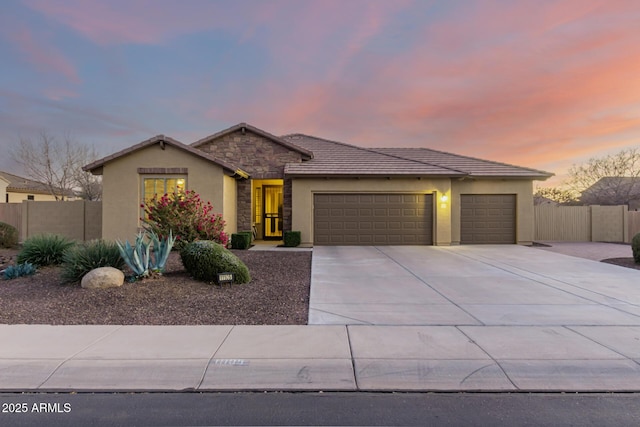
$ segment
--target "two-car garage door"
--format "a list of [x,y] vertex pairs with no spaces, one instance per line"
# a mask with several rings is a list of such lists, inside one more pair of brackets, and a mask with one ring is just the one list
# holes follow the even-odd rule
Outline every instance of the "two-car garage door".
[[429,194],[382,194],[365,193],[361,194],[314,194],[314,245],[432,245],[433,215],[433,196]]
[[[314,194],[314,245],[433,245],[433,194],[383,194],[363,193],[361,194]],[[516,204],[517,196],[513,194],[461,194],[460,199],[460,244],[512,244],[516,242]]]

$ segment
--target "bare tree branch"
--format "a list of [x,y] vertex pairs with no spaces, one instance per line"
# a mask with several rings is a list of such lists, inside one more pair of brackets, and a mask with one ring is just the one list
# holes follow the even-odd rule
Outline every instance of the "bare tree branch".
[[623,150],[616,154],[600,158],[592,158],[586,164],[573,166],[569,171],[569,177],[568,184],[570,189],[581,194],[580,201],[585,204],[615,205],[620,204],[628,204],[630,200],[640,197],[640,151],[635,148]]
[[90,197],[90,201],[101,198],[101,180],[82,170],[82,166],[89,163],[97,158],[95,149],[91,149],[74,141],[70,135],[66,134],[61,140],[45,131],[41,131],[37,139],[21,137],[18,146],[11,153],[14,160],[20,164],[28,177],[45,185],[51,195],[57,200],[64,200],[77,192],[83,197]]
[[573,190],[564,189],[556,187],[538,187],[534,193],[534,203],[535,205],[543,203],[545,199],[553,201],[559,204],[568,205],[574,205],[578,203],[579,194],[576,194]]

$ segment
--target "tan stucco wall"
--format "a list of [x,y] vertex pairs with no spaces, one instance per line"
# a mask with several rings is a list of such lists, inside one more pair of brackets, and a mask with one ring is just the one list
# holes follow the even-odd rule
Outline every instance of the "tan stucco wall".
[[517,223],[516,230],[516,238],[518,244],[531,244],[534,236],[533,182],[529,180],[480,180],[456,181],[452,181],[451,202],[452,209],[451,226],[452,244],[460,244],[460,194],[516,194],[516,219]]
[[6,193],[6,189],[9,183],[7,181],[0,177],[0,203],[5,203],[7,200]]
[[[534,235],[533,208],[533,185],[531,180],[489,180],[461,181],[446,179],[420,179],[412,179],[297,179],[293,180],[293,207],[292,230],[301,231],[303,244],[313,243],[313,194],[318,193],[347,192],[410,193],[434,193],[434,245],[460,244],[460,194],[517,194],[517,223],[516,236],[518,244],[531,244]],[[448,196],[446,202],[441,200],[442,195]]]
[[55,234],[79,241],[97,239],[101,237],[101,210],[102,202],[79,200],[75,201],[25,201],[21,202],[22,211],[21,237],[22,241],[29,237],[40,234]]
[[120,239],[133,240],[140,224],[142,193],[141,179],[146,175],[138,175],[137,168],[188,168],[186,189],[196,191],[204,201],[210,201],[214,207],[214,211],[224,214],[225,202],[223,195],[224,181],[224,174],[221,167],[213,163],[167,144],[163,151],[158,144],[155,144],[105,164],[103,168],[103,221],[102,226],[104,239]]
[[[225,231],[229,236],[233,233],[237,233],[237,190],[236,179],[224,174],[223,179],[223,208],[221,212],[225,221]],[[215,204],[213,208],[216,208]]]
[[[350,192],[355,193],[366,192],[389,193],[411,193],[434,194],[434,227],[433,236],[435,245],[447,245],[451,243],[451,179],[421,179],[413,178],[411,179],[294,179],[292,186],[292,199],[293,203],[292,230],[301,232],[302,243],[310,245],[313,241],[313,195],[317,193],[341,193]],[[448,196],[448,201],[442,204],[439,198],[444,194]]]
[[[37,194],[25,192],[26,193],[12,192],[8,192],[9,198],[8,203],[19,203],[27,200],[27,195],[33,195],[34,197],[33,201],[56,201],[55,196],[47,194]],[[3,203],[6,199],[6,197],[3,197]],[[0,191],[1,189],[1,183],[0,185]]]

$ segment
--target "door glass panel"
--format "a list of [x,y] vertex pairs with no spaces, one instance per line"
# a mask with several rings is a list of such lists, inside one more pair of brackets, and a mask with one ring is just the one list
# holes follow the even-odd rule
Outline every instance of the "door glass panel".
[[280,239],[282,236],[282,221],[283,199],[283,191],[282,186],[264,186],[264,239]]

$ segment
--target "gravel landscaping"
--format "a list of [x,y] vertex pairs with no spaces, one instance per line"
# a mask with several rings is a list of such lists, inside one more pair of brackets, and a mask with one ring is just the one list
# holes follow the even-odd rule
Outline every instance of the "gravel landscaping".
[[[11,280],[0,280],[0,324],[40,324],[63,325],[87,324],[146,325],[302,325],[307,324],[312,252],[278,251],[233,251],[245,263],[251,272],[252,280],[249,284],[219,287],[194,280],[184,270],[178,253],[172,252],[164,275],[135,282],[126,282],[122,287],[98,290],[83,289],[78,285],[60,285],[60,267],[40,268],[35,275]],[[14,263],[18,250],[0,249],[0,270]],[[640,269],[632,257],[608,259],[601,261],[629,268]]]
[[640,264],[635,263],[633,257],[627,257],[629,258],[624,257],[626,258],[615,258],[605,259],[601,261],[603,262],[616,265],[634,269],[640,270]]
[[[233,251],[249,268],[252,278],[250,284],[219,287],[191,279],[184,269],[178,253],[172,252],[164,275],[130,283],[126,282],[122,287],[96,290],[83,289],[78,285],[60,285],[60,267],[42,267],[35,275],[11,280],[0,280],[0,324],[40,324],[63,325],[85,324],[134,325],[302,325],[307,324],[311,267],[311,252],[279,251]],[[0,271],[14,261],[17,250],[0,249]]]

